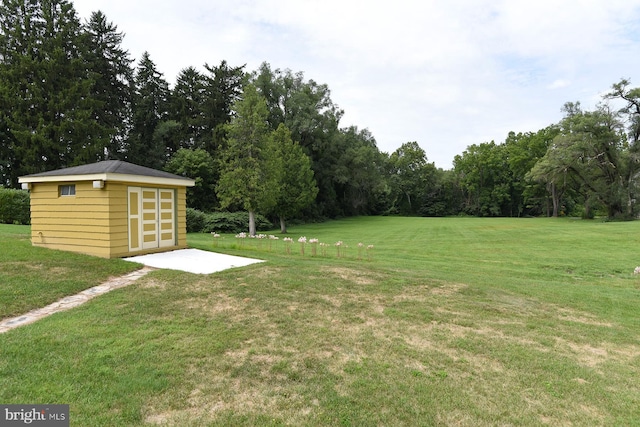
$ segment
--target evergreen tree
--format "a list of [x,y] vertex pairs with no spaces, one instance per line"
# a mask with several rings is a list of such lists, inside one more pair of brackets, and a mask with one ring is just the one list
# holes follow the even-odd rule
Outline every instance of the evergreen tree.
[[94,160],[98,157],[101,137],[104,131],[91,117],[96,105],[90,95],[91,82],[88,77],[81,50],[81,27],[72,4],[64,0],[4,0],[0,6],[0,133],[4,148],[2,154],[4,180],[17,186],[17,176],[73,165],[89,159]]
[[281,232],[286,233],[285,219],[297,215],[314,201],[318,192],[310,160],[298,143],[292,141],[290,132],[284,124],[280,124],[276,130],[272,132],[270,136],[275,158],[279,165],[275,170],[279,171],[278,178],[278,193],[275,210],[280,220]]
[[227,136],[227,126],[232,118],[232,106],[241,98],[245,81],[244,66],[234,67],[230,67],[224,59],[217,68],[205,64],[205,68],[210,73],[206,77],[205,97],[204,110],[205,122],[202,148],[206,149],[209,153],[216,157],[216,151],[223,146]]
[[88,66],[89,76],[92,82],[91,95],[96,102],[96,107],[92,113],[95,121],[101,125],[105,131],[103,148],[100,157],[106,159],[119,159],[124,158],[125,143],[131,124],[131,112],[133,72],[128,52],[121,47],[123,34],[117,31],[117,27],[112,23],[107,21],[106,17],[101,11],[92,13],[90,20],[84,25],[85,49],[84,55]]
[[132,131],[128,140],[126,158],[130,162],[140,165],[159,169],[163,167],[168,157],[165,143],[162,132],[156,132],[159,125],[168,117],[168,98],[169,92],[168,85],[150,58],[149,53],[145,52],[140,60],[135,77],[135,91],[133,99],[133,116]]
[[204,108],[206,101],[207,80],[203,74],[199,72],[193,66],[182,70],[177,77],[175,86],[171,93],[170,104],[170,118],[180,124],[178,140],[180,148],[203,148],[205,139],[213,137],[206,134],[206,119]]
[[252,85],[248,85],[245,89],[243,98],[235,103],[233,109],[237,113],[227,128],[229,138],[226,148],[222,153],[223,164],[220,179],[216,189],[222,208],[239,207],[249,212],[249,231],[251,235],[255,235],[255,212],[269,212],[275,205],[278,192],[278,181],[280,173],[268,133],[268,128],[266,120],[268,112],[265,101]]

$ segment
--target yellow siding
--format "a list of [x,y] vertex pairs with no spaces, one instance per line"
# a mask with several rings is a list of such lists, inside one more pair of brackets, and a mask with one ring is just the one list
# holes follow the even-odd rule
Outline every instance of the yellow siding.
[[[59,196],[58,187],[59,183],[33,183],[31,191],[32,241],[34,245],[89,254],[104,257],[122,257],[182,248],[186,248],[186,191],[184,187],[177,188],[176,197],[177,225],[176,229],[178,245],[142,251],[128,252],[128,201],[127,188],[131,186],[146,187],[139,183],[106,182],[103,189],[93,189],[91,180],[86,182],[76,182],[76,196]],[[150,185],[146,188],[175,188],[170,186]]]
[[108,210],[108,198],[105,191],[100,189],[93,189],[91,182],[66,183],[76,185],[76,196],[59,196],[58,183],[36,183],[32,186],[31,195],[32,244],[40,246],[85,253],[101,256],[109,256],[109,236],[110,228]]

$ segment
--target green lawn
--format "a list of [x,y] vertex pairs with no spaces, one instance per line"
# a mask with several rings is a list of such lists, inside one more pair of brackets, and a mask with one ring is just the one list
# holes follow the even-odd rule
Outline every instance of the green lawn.
[[83,290],[96,285],[114,276],[120,276],[141,267],[141,265],[121,260],[110,260],[84,255],[33,247],[30,242],[30,227],[0,224],[0,319],[16,316],[52,303],[66,296],[75,294]]
[[[141,425],[453,425],[476,426],[513,425],[640,425],[640,277],[632,274],[640,259],[636,254],[640,237],[640,222],[610,223],[564,219],[387,218],[367,217],[290,228],[290,255],[283,241],[236,239],[232,236],[189,235],[190,246],[261,258],[269,262],[206,276],[170,271],[154,271],[132,285],[99,297],[82,306],[0,335],[0,403],[70,403],[72,426]],[[28,247],[26,227],[0,226],[1,244],[21,249],[1,254],[0,305],[15,307],[16,278],[5,293],[5,278],[26,275],[42,289],[25,289],[26,298],[51,294],[46,281],[57,261],[74,255]],[[87,284],[126,267],[118,260],[97,260]],[[307,243],[303,257],[297,240],[301,235],[331,244],[324,254]],[[77,281],[77,271],[67,266],[58,276]],[[40,270],[12,266],[20,261],[41,266]],[[335,242],[345,243],[338,258]],[[374,249],[357,249],[360,242]]]

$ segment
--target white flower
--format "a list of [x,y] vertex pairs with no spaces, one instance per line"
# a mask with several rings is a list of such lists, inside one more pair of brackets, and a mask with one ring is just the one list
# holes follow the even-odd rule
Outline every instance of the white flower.
[[299,238],[298,241],[300,243],[307,243],[307,238],[304,236],[303,236]]
[[243,239],[247,237],[247,234],[244,232],[239,233],[234,237],[239,238]]
[[635,268],[634,273],[634,274],[638,275],[636,274],[640,274],[640,266],[639,266]]

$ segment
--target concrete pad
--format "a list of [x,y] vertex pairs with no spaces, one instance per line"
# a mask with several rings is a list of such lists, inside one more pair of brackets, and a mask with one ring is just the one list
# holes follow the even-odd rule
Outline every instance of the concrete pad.
[[265,262],[262,260],[254,259],[223,254],[195,249],[181,249],[172,251],[145,255],[124,258],[124,260],[140,263],[154,268],[179,270],[197,274],[208,274],[236,267],[241,267],[260,262]]

